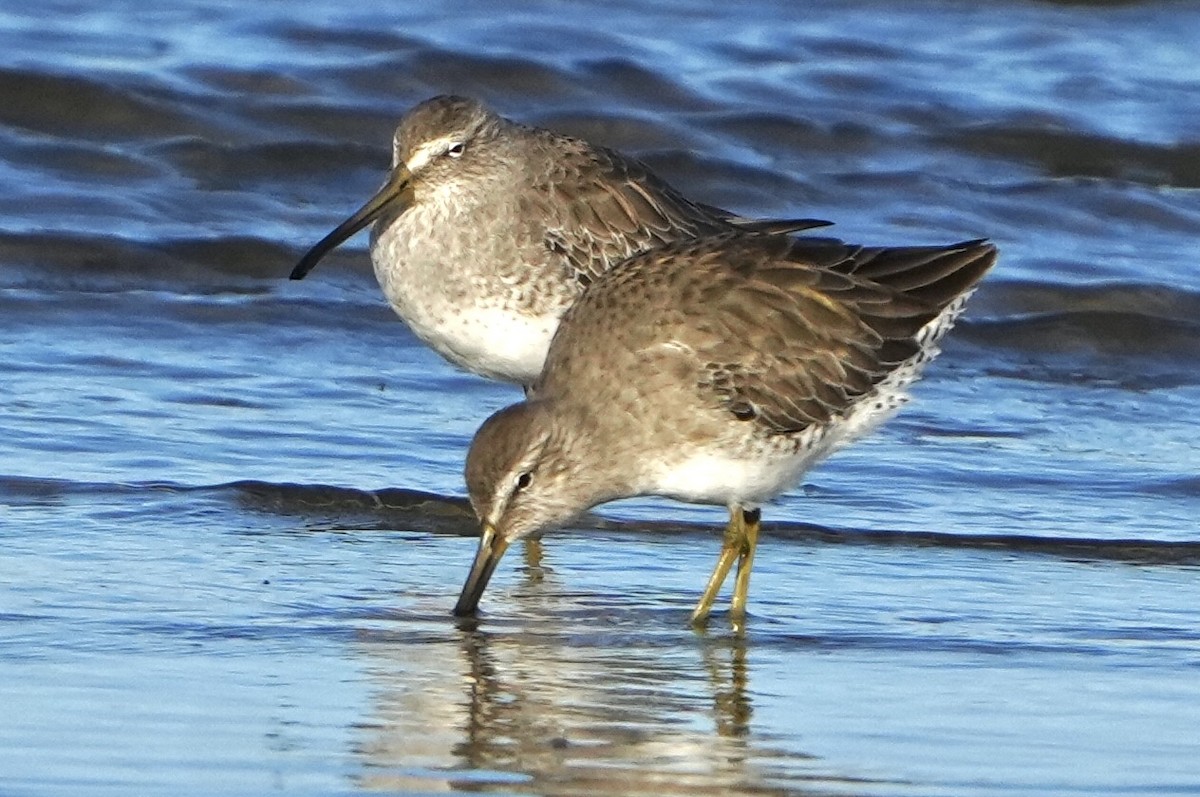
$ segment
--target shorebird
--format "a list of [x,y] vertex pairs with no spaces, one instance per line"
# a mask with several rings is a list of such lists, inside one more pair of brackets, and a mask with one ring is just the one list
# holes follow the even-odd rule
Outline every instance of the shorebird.
[[391,174],[379,192],[304,255],[289,276],[300,280],[331,250],[372,223],[370,251],[375,274],[390,305],[420,339],[456,365],[486,377],[528,386],[537,378],[560,317],[588,285],[622,259],[669,242],[740,230],[787,234],[829,224],[813,219],[751,220],[686,198],[641,163],[612,150],[501,117],[474,99],[441,95],[417,105],[406,114],[395,131]]
[[459,616],[473,615],[497,563],[513,540],[536,537],[607,501],[646,494],[727,506],[730,514],[718,563],[691,617],[703,624],[735,560],[738,564],[730,611],[737,624],[744,618],[750,573],[759,534],[761,505],[796,484],[807,470],[837,448],[877,426],[907,401],[907,389],[938,351],[937,345],[996,258],[996,248],[982,239],[937,247],[868,248],[833,241],[735,232],[665,245],[635,256],[597,277],[562,319],[541,374],[522,401],[492,415],[475,434],[464,469],[471,503],[483,526],[479,549],[454,611]]

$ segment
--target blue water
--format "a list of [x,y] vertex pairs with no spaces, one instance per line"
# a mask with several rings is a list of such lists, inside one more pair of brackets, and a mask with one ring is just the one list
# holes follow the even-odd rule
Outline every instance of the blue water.
[[[353,6],[322,0],[283,4],[7,2],[0,16],[0,795],[353,793],[1016,795],[1200,794],[1200,455],[1194,409],[1200,405],[1200,105],[1200,8],[1185,3],[823,3],[507,4]],[[299,284],[285,280],[296,259],[379,186],[395,121],[415,101],[450,90],[481,97],[503,113],[635,153],[690,196],[747,214],[832,218],[837,235],[865,243],[938,243],[986,235],[1003,254],[903,414],[767,508],[745,635],[734,634],[720,611],[705,634],[685,624],[718,550],[723,511],[651,500],[619,503],[544,541],[543,559],[514,549],[495,575],[477,625],[448,616],[477,543],[460,470],[474,428],[520,392],[455,371],[421,346],[386,307],[368,269],[363,235]]]

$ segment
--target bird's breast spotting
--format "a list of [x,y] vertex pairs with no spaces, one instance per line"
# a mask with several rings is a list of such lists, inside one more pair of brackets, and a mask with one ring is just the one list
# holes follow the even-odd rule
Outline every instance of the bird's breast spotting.
[[371,251],[376,276],[390,305],[418,338],[456,365],[484,377],[521,384],[530,384],[539,374],[559,319],[556,313],[537,313],[511,291],[495,290],[479,291],[474,282],[482,277],[474,272],[477,265],[453,262],[453,255],[428,245],[413,228],[412,219],[401,229],[399,223],[378,236]]

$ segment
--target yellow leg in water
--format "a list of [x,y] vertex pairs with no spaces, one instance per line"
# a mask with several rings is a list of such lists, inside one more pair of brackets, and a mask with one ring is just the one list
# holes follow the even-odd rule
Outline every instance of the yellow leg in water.
[[743,613],[749,581],[749,575],[758,534],[760,513],[757,509],[748,511],[738,507],[731,507],[729,522],[724,533],[722,551],[704,592],[692,613],[691,622],[698,625],[707,621],[716,597],[736,559],[739,563],[734,598],[734,611]]
[[731,606],[731,614],[738,631],[744,620],[751,572],[760,529],[760,510],[741,511],[743,522],[742,545],[738,561],[738,566]]
[[543,561],[544,551],[540,538],[527,538],[524,545],[523,556],[525,566],[530,569],[540,569]]

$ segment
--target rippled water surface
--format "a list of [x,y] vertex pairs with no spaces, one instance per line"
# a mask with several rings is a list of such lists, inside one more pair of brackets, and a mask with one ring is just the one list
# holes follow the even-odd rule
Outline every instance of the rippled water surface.
[[[1188,3],[782,3],[455,3],[10,2],[0,9],[0,787],[4,795],[431,792],[661,794],[1050,795],[1200,794],[1200,368],[1200,102],[1200,8]],[[868,243],[936,243],[986,235],[1003,255],[904,413],[768,508],[745,635],[733,633],[723,612],[703,634],[685,624],[718,550],[722,511],[650,500],[616,504],[502,563],[476,625],[448,617],[476,544],[460,471],[467,444],[481,420],[520,393],[455,371],[419,345],[379,297],[360,237],[299,284],[284,279],[300,254],[365,199],[383,179],[394,121],[414,102],[449,90],[481,97],[506,114],[633,152],[693,197],[751,215],[809,215],[837,221],[836,234]]]

